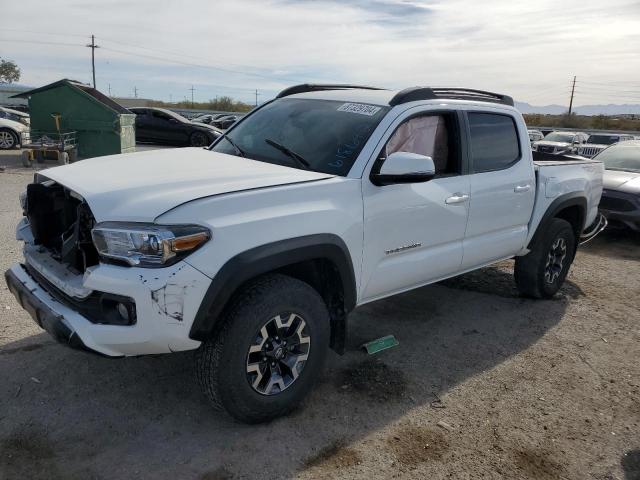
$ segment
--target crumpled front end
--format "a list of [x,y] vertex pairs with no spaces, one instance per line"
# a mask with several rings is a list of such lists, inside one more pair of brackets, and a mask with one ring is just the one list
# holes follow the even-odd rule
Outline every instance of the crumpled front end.
[[183,261],[161,268],[141,268],[101,263],[91,240],[91,229],[95,224],[91,210],[82,197],[54,182],[47,182],[30,185],[23,203],[25,217],[17,227],[17,239],[24,241],[24,263],[12,266],[5,274],[6,281],[13,294],[39,325],[60,341],[111,356],[119,356],[163,353],[198,348],[199,342],[189,339],[189,330],[211,279]]

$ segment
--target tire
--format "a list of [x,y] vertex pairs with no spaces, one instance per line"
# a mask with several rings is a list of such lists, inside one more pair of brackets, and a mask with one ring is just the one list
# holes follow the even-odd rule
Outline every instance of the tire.
[[17,147],[19,140],[17,135],[11,130],[7,128],[0,128],[0,150],[9,150]]
[[522,295],[534,298],[550,298],[555,295],[563,284],[575,255],[576,247],[576,240],[574,231],[570,223],[562,219],[554,218],[539,239],[537,239],[531,250],[526,256],[516,257],[514,273],[517,287]]
[[[279,274],[268,274],[252,282],[236,295],[220,320],[221,325],[216,335],[203,343],[196,352],[195,363],[197,379],[204,393],[216,409],[223,409],[236,419],[246,423],[258,423],[268,421],[286,414],[295,408],[309,392],[322,370],[329,346],[330,328],[328,311],[320,295],[309,285],[299,280]],[[270,363],[280,370],[282,362],[295,362],[292,369],[300,371],[294,380],[291,375],[283,375],[279,384],[271,382],[279,375],[270,376]],[[273,328],[278,317],[283,323],[292,322],[290,330],[302,331],[282,338],[273,335]],[[286,357],[274,362],[283,349],[270,348],[269,341],[263,341],[265,336],[283,342],[288,339],[290,344],[284,348]]]
[[205,133],[197,131],[198,132],[193,132],[190,137],[190,146],[195,147],[203,147],[207,146],[211,143]]

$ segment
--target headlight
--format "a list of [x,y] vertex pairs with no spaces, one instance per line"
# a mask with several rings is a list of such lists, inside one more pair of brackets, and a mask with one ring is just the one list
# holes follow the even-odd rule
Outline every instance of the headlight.
[[533,144],[531,148],[532,148],[533,151],[537,151],[538,147],[538,145],[537,144]]
[[171,265],[195,250],[211,238],[210,230],[196,225],[175,225],[165,226],[152,224],[132,223],[106,222],[96,225],[92,232],[93,243],[101,257],[124,262],[132,266],[149,267],[159,267]]

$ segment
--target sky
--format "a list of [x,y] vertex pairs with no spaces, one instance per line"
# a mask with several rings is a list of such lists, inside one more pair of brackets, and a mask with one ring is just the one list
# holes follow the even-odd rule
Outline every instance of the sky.
[[96,88],[113,96],[140,97],[174,101],[192,98],[201,102],[224,94],[249,103],[263,102],[291,84],[311,82],[356,83],[398,89],[410,86],[454,86],[483,89],[508,94],[517,100],[535,105],[568,104],[573,76],[577,77],[574,105],[640,103],[640,0],[577,1],[411,0],[172,0],[24,0],[3,2],[0,20],[0,57],[13,60],[23,69],[20,84],[39,86],[63,78],[91,82],[91,50],[85,47],[93,33],[96,38]]

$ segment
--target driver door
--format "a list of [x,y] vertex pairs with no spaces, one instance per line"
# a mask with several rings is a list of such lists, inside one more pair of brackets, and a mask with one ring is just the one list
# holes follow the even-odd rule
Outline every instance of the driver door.
[[[391,128],[373,166],[365,171],[363,179],[364,227],[363,265],[360,297],[364,302],[373,300],[453,275],[460,270],[463,254],[463,243],[469,210],[470,183],[465,173],[466,163],[461,141],[462,119],[457,111],[417,112],[414,108],[397,119]],[[430,182],[376,186],[369,180],[370,171],[378,168],[392,151],[407,151],[433,157],[437,175]]]

